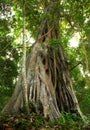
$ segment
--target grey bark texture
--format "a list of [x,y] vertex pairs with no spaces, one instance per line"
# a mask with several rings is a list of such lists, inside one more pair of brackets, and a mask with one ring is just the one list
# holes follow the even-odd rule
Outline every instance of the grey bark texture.
[[[47,18],[43,19],[39,28],[38,34],[37,36],[36,43],[32,46],[31,51],[28,55],[27,57],[26,68],[26,75],[28,91],[27,93],[28,101],[33,103],[36,109],[36,111],[39,111],[43,113],[46,118],[48,115],[51,120],[61,116],[61,111],[72,113],[72,111],[79,114],[84,120],[84,116],[80,110],[78,102],[73,89],[72,82],[70,76],[67,62],[63,47],[59,44],[57,46],[53,46],[53,40],[49,41],[49,39],[56,39],[58,42],[59,36],[59,25],[58,16],[54,16],[54,22],[51,20]],[[20,75],[14,92],[10,100],[4,108],[2,112],[5,113],[13,114],[14,113],[18,113],[20,109],[22,109],[23,102],[22,91],[22,87],[23,83],[22,79],[22,75]],[[45,13],[49,12],[51,7],[50,8],[50,5],[46,8]],[[41,110],[41,106],[42,108],[44,110]]]

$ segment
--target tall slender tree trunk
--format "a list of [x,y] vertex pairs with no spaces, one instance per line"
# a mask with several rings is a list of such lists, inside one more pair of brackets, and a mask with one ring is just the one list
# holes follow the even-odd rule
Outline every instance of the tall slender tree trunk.
[[25,36],[26,38],[25,33],[25,0],[23,0],[23,6],[22,10],[23,14],[23,39],[22,42],[23,48],[22,52],[23,50],[22,63],[22,89],[23,99],[23,103],[25,108],[27,112],[28,113],[29,113],[29,109],[28,98],[27,93],[28,95],[28,89],[26,75],[26,45]]
[[[80,114],[83,119],[84,119],[79,107],[78,102],[73,89],[66,58],[63,47],[58,43],[59,39],[59,22],[58,15],[55,15],[51,14],[51,10],[53,6],[53,2],[51,2],[51,4],[46,8],[45,13],[49,13],[51,16],[51,18],[46,17],[43,19],[39,28],[38,35],[36,41],[36,42],[32,47],[30,54],[28,54],[27,61],[26,69],[27,73],[27,78],[28,92],[27,94],[29,102],[33,103],[36,109],[36,111],[39,111],[43,113],[45,117],[49,116],[51,120],[61,116],[61,111],[72,112],[76,112]],[[22,107],[22,90],[23,80],[21,74],[20,76],[16,86],[15,90],[10,100],[4,108],[2,112],[11,114],[18,113],[19,111]],[[52,42],[56,39],[57,47],[56,44]]]

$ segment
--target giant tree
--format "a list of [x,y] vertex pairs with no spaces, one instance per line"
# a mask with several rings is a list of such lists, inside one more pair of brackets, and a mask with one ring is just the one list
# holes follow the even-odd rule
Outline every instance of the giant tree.
[[[61,111],[65,111],[71,113],[73,112],[78,113],[83,119],[83,115],[80,110],[77,99],[74,92],[71,79],[68,65],[64,49],[60,42],[60,26],[61,22],[60,19],[66,19],[66,21],[70,24],[73,29],[74,25],[72,20],[73,14],[73,13],[68,12],[71,11],[67,9],[68,6],[71,6],[72,2],[66,4],[66,11],[63,8],[64,1],[54,0],[50,0],[52,1],[43,1],[43,5],[42,3],[41,8],[45,7],[42,20],[40,25],[38,31],[35,43],[33,45],[30,52],[27,57],[26,66],[27,89],[28,89],[27,95],[29,104],[33,104],[36,110],[36,111],[40,111],[46,117],[48,116],[52,120],[60,116],[61,116]],[[14,92],[11,98],[2,111],[4,113],[13,114],[17,114],[23,107],[24,102],[23,97],[22,91],[23,89],[23,80],[22,75],[20,75]],[[64,11],[60,12],[62,8]],[[77,2],[76,0],[75,3]],[[31,111],[31,106],[30,109]]]

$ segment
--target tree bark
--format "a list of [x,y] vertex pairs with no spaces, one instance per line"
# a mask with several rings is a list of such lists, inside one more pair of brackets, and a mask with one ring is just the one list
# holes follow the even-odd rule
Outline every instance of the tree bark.
[[23,16],[23,41],[22,42],[23,48],[22,52],[23,50],[22,63],[22,78],[23,82],[22,85],[22,90],[23,100],[24,108],[25,108],[27,113],[29,113],[29,107],[28,98],[27,93],[28,95],[28,89],[26,77],[26,47],[25,34],[25,0],[23,0],[23,10],[22,8]]
[[[37,37],[36,42],[33,46],[30,53],[27,58],[27,63],[26,68],[27,76],[28,94],[27,94],[29,102],[33,103],[36,109],[36,111],[39,111],[44,114],[45,117],[49,116],[51,120],[61,116],[61,111],[69,112],[70,113],[74,112],[80,114],[80,115],[84,120],[82,112],[80,110],[76,96],[72,86],[72,82],[70,76],[67,62],[63,47],[59,44],[56,45],[58,46],[53,45],[53,40],[50,41],[49,39],[59,39],[59,23],[58,16],[54,16],[54,21],[47,18],[43,19],[39,28],[38,34]],[[19,111],[22,107],[22,77],[21,75],[18,81],[13,95],[10,100],[4,108],[2,112],[5,113],[13,114],[14,113],[18,113]],[[50,5],[46,8],[45,13],[49,12],[50,14],[52,5]]]

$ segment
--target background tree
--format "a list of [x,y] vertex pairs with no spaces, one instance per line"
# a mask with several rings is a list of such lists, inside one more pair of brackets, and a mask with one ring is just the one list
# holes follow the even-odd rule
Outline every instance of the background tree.
[[26,76],[26,45],[25,36],[26,38],[25,33],[25,28],[26,30],[25,25],[25,0],[23,0],[23,10],[22,8],[23,16],[23,42],[22,40],[23,46],[23,55],[22,60],[23,58],[22,63],[22,83],[23,81],[22,86],[22,93],[23,97],[22,95],[23,99],[23,103],[25,108],[28,114],[29,112],[29,106],[27,93],[28,93],[27,79]]

